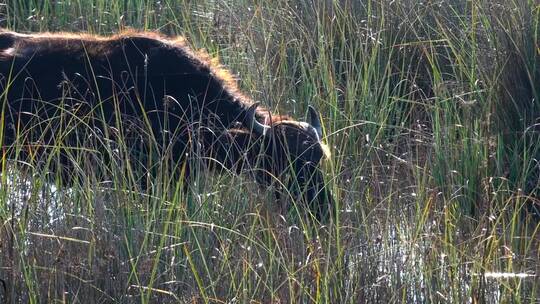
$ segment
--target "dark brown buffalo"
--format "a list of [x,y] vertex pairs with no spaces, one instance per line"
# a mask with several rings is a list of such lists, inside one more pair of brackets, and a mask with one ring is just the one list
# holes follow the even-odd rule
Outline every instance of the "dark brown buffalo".
[[[228,148],[229,154],[220,147],[206,146],[206,151],[232,168],[245,157],[251,168],[263,172],[255,175],[260,183],[269,184],[274,180],[293,176],[288,185],[301,192],[308,201],[329,204],[330,197],[325,190],[319,166],[326,150],[321,141],[321,126],[318,113],[310,107],[310,124],[283,117],[274,118],[264,109],[260,109],[247,97],[240,93],[235,82],[227,71],[221,68],[206,55],[192,51],[181,38],[169,39],[153,33],[130,32],[108,37],[63,33],[22,34],[0,30],[0,86],[3,121],[2,135],[4,148],[23,147],[18,153],[31,155],[40,149],[53,149],[85,146],[85,141],[114,139],[118,133],[128,137],[152,137],[158,146],[170,150],[171,159],[181,161],[193,149],[194,131],[204,129],[203,143],[219,143]],[[81,125],[90,131],[86,133],[75,132]],[[240,129],[232,127],[240,123]]]

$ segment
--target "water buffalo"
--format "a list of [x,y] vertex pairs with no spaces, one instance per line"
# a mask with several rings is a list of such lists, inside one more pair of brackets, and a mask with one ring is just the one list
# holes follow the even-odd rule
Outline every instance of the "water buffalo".
[[[204,134],[212,134],[200,142],[217,142],[228,148],[228,154],[221,148],[210,145],[205,149],[225,164],[236,164],[247,155],[250,167],[266,173],[255,175],[261,184],[270,184],[272,178],[296,177],[287,185],[305,193],[309,202],[318,201],[322,204],[329,204],[330,197],[324,187],[319,165],[326,151],[322,138],[319,114],[310,107],[310,123],[296,121],[286,117],[273,117],[263,108],[241,93],[230,73],[205,54],[191,50],[182,38],[166,38],[155,33],[141,32],[128,32],[108,37],[83,34],[56,33],[23,34],[0,30],[0,90],[3,103],[1,132],[4,148],[19,146],[19,154],[31,154],[38,150],[54,149],[85,146],[85,141],[116,138],[118,134],[136,137],[142,133],[154,139],[158,146],[168,148],[172,159],[183,160],[193,146],[193,129],[205,129]],[[74,126],[84,126],[92,132],[81,135]],[[62,162],[61,166],[67,166],[67,162]]]

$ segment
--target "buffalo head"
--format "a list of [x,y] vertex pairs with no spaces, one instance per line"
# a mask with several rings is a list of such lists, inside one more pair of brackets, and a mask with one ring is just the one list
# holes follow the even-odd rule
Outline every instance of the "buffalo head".
[[260,182],[268,184],[277,179],[287,187],[288,196],[292,195],[309,205],[312,211],[320,218],[324,218],[333,202],[332,197],[325,186],[320,163],[330,155],[328,147],[322,141],[322,129],[319,114],[313,107],[309,106],[308,112],[308,122],[297,121],[286,117],[273,117],[265,111],[257,111],[258,103],[254,103],[246,112],[244,124],[252,129],[252,136],[257,137],[257,144],[253,144],[249,150],[257,152],[252,154],[251,161],[255,160],[255,164],[251,165],[259,172],[256,176]]

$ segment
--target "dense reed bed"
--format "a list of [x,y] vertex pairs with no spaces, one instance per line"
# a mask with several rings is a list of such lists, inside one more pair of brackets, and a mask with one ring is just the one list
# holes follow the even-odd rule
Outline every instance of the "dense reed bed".
[[[185,36],[194,48],[203,48],[233,71],[244,91],[271,108],[303,119],[308,105],[315,105],[323,115],[325,139],[333,153],[325,168],[327,182],[337,200],[330,220],[321,224],[295,203],[288,211],[278,207],[271,192],[256,185],[249,177],[207,172],[203,166],[185,193],[183,178],[168,173],[176,164],[157,150],[145,161],[156,166],[149,188],[141,189],[136,177],[141,165],[134,159],[120,157],[113,166],[72,151],[74,184],[65,188],[60,177],[50,176],[58,155],[53,153],[27,163],[3,157],[0,193],[0,277],[6,285],[0,292],[0,299],[24,303],[58,302],[90,303],[536,303],[539,291],[540,147],[538,121],[540,114],[540,6],[533,0],[491,1],[424,1],[351,0],[325,1],[165,0],[161,1],[9,0],[0,6],[0,26],[17,31],[68,31],[110,34],[132,28]],[[116,153],[111,145],[104,153]]]

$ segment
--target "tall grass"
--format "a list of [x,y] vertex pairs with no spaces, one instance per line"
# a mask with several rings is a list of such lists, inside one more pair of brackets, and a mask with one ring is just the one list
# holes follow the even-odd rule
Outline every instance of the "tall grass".
[[[334,153],[325,166],[326,178],[337,200],[332,219],[322,225],[305,216],[300,206],[282,211],[272,197],[247,177],[237,177],[230,173],[214,174],[202,168],[184,193],[182,174],[170,175],[174,162],[169,161],[165,152],[154,149],[144,165],[122,153],[123,143],[95,143],[116,160],[101,164],[75,151],[68,155],[77,165],[74,182],[69,188],[61,185],[63,178],[49,179],[60,150],[26,165],[4,159],[0,203],[0,277],[7,285],[0,298],[13,302],[92,302],[311,303],[440,302],[463,303],[535,303],[539,290],[539,143],[538,134],[540,66],[539,35],[540,10],[535,1],[427,1],[246,1],[242,0],[90,1],[82,0],[48,1],[11,0],[1,7],[1,26],[18,31],[79,31],[110,34],[129,28],[155,30],[171,35],[185,35],[195,48],[205,48],[235,72],[244,91],[273,109],[302,118],[308,104],[315,105],[324,117],[325,139]],[[151,165],[156,169],[147,189],[138,188],[139,169]]]

